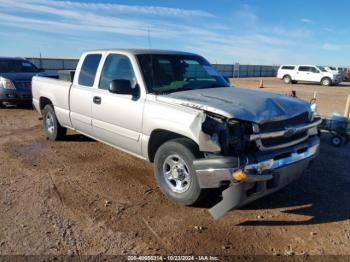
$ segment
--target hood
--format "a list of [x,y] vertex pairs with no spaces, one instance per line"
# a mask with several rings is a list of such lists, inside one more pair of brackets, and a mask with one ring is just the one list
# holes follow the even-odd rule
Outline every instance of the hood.
[[310,112],[310,105],[304,101],[290,97],[265,92],[233,87],[221,87],[219,88],[214,88],[186,91],[172,93],[165,95],[158,95],[157,100],[169,103],[178,104],[218,114],[228,118],[232,118],[240,120],[254,122],[260,124],[272,121],[279,121],[291,118],[305,112]]
[[33,76],[45,76],[46,74],[42,72],[26,73],[18,72],[20,73],[1,73],[0,71],[0,76],[11,80],[15,82],[27,81],[31,81]]

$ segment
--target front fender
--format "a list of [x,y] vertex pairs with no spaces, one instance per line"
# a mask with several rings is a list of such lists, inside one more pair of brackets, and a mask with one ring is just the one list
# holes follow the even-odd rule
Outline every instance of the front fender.
[[147,101],[144,108],[143,127],[143,134],[149,137],[154,130],[158,129],[162,129],[187,137],[195,142],[199,147],[200,151],[207,152],[220,152],[221,148],[210,139],[210,136],[202,131],[202,124],[206,117],[205,113],[199,110],[177,105],[172,105],[156,101]]

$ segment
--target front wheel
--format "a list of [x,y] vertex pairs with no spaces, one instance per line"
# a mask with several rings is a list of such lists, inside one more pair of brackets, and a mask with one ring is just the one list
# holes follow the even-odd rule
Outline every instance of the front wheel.
[[67,129],[61,126],[58,121],[53,107],[52,105],[46,105],[43,110],[43,124],[45,132],[47,136],[50,140],[61,140],[65,137]]
[[155,175],[161,190],[166,196],[174,202],[184,205],[191,205],[197,202],[201,197],[203,192],[199,185],[195,170],[193,166],[193,162],[196,158],[195,156],[198,151],[194,143],[187,139],[180,138],[171,140],[161,145],[156,154],[154,163],[155,165]]

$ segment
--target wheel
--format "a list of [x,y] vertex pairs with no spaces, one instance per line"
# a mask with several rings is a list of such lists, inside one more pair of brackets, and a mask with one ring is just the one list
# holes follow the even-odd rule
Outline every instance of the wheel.
[[291,77],[288,75],[287,75],[283,77],[283,80],[285,84],[290,84],[292,81]]
[[338,135],[335,135],[331,137],[331,141],[330,141],[332,145],[336,147],[340,147],[343,143],[344,142],[342,137]]
[[155,166],[155,175],[161,190],[169,199],[176,203],[184,205],[191,205],[200,200],[203,195],[203,191],[200,187],[198,181],[193,165],[193,160],[195,160],[198,155],[198,151],[194,143],[188,139],[178,138],[180,139],[174,139],[167,142],[160,146],[156,153],[154,162]]
[[58,121],[54,110],[52,105],[46,105],[43,110],[43,124],[45,132],[47,136],[50,140],[61,140],[65,137],[67,129],[61,126]]
[[321,80],[321,84],[324,86],[330,86],[332,83],[331,79],[327,77],[326,77]]

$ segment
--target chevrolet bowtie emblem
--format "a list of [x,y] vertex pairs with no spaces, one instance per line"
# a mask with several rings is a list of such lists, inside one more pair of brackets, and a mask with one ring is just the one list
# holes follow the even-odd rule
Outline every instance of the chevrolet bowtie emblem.
[[284,134],[285,137],[290,137],[294,135],[296,133],[296,129],[292,128],[289,128],[288,130],[287,128]]

